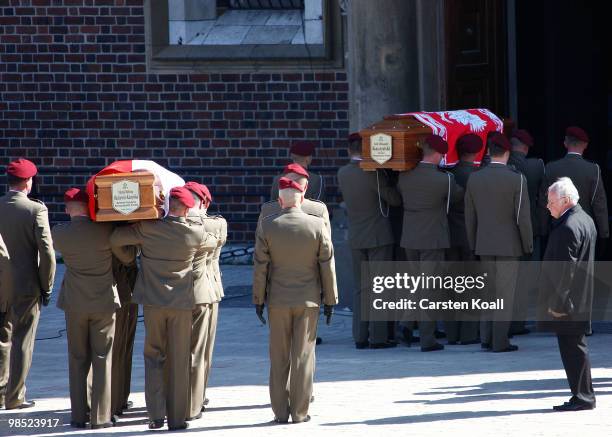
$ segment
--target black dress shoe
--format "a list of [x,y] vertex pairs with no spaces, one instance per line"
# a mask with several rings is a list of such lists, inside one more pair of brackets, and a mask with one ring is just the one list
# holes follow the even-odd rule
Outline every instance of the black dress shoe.
[[488,350],[492,348],[491,344],[489,343],[481,343],[481,348],[484,349]]
[[189,426],[190,425],[186,422],[183,423],[183,424],[175,426],[170,426],[167,428],[171,431],[178,430],[183,430],[188,428]]
[[323,341],[321,337],[316,337],[316,345],[320,345]]
[[23,403],[17,406],[13,407],[6,407],[7,410],[19,409],[23,409],[30,408],[35,406],[35,402],[33,401],[24,401]]
[[86,423],[85,422],[81,422],[71,421],[70,424],[71,427],[83,429],[86,427]]
[[106,422],[106,423],[97,424],[93,424],[91,425],[91,429],[98,429],[109,428],[114,426],[114,423],[110,422]]
[[367,342],[356,342],[355,345],[356,349],[365,349],[369,347],[369,342],[365,341]]
[[186,421],[191,421],[196,420],[202,418],[202,412],[201,412],[195,416],[187,418]]
[[498,353],[509,352],[517,351],[519,349],[518,346],[510,344],[510,345],[503,349],[499,350],[493,350],[494,353]]
[[460,341],[459,344],[462,345],[471,345],[480,343],[480,340],[476,339],[472,340],[466,341]]
[[562,405],[553,406],[553,411],[572,411],[591,410],[595,408],[595,403],[591,404],[586,403],[582,402],[566,402]]
[[370,349],[380,349],[393,348],[397,347],[397,344],[395,343],[384,342],[382,343],[370,343]]
[[159,429],[163,427],[164,425],[164,419],[159,419],[157,420],[150,420],[148,424],[148,428],[151,429]]
[[444,348],[444,346],[442,344],[438,343],[434,344],[434,345],[426,347],[421,347],[421,351],[424,352],[429,352],[443,350]]

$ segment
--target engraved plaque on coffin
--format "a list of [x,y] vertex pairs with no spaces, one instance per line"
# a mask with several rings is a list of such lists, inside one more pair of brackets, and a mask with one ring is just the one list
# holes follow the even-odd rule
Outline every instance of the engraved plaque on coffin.
[[100,222],[133,220],[156,219],[163,216],[163,211],[160,207],[161,201],[156,193],[155,177],[152,173],[144,171],[140,172],[119,173],[107,175],[97,176],[95,180],[96,221]]

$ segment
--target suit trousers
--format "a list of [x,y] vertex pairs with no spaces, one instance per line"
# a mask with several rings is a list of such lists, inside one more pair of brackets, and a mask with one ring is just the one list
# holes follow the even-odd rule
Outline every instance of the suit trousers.
[[[472,321],[468,320],[449,320],[444,323],[448,343],[459,342],[464,343],[478,341],[478,336],[479,322],[476,320]],[[446,250],[446,260],[449,261],[461,262],[473,264],[477,260],[472,251],[467,247],[453,247]],[[455,319],[462,319],[466,318],[466,314],[459,313],[459,311],[454,312]],[[471,272],[465,271],[465,275]]]
[[163,307],[157,307],[144,305],[145,334],[144,356],[145,366],[145,399],[150,420],[162,420],[166,415],[169,428],[184,425],[189,403],[189,369],[192,317],[192,310]]
[[270,307],[268,311],[270,334],[270,374],[269,387],[272,409],[277,419],[287,420],[290,414],[294,423],[302,421],[307,417],[313,388],[316,336],[319,311],[319,307]]
[[[0,356],[3,361],[2,366],[4,375],[0,374],[0,398],[4,395],[4,401],[6,408],[16,408],[26,400],[26,388],[25,384],[31,365],[35,337],[40,314],[40,297],[16,297],[9,307],[0,330]],[[8,362],[8,376],[6,372],[6,362]]]
[[493,285],[487,288],[489,291],[486,296],[483,296],[483,300],[503,299],[504,303],[504,311],[496,311],[492,314],[488,313],[484,313],[481,319],[480,328],[481,342],[490,344],[494,351],[501,351],[505,349],[510,345],[508,337],[512,315],[519,265],[517,257],[503,256],[480,256],[481,260],[485,263],[488,275],[487,283]]
[[580,402],[592,405],[595,405],[595,395],[592,383],[590,361],[585,334],[557,334],[559,348],[563,364],[571,391],[574,399],[576,399]]
[[351,249],[353,265],[353,271],[355,279],[353,301],[353,337],[355,342],[359,342],[382,343],[386,342],[389,336],[388,323],[384,321],[368,321],[368,315],[365,308],[369,308],[369,294],[368,289],[364,288],[362,282],[362,268],[368,268],[368,261],[392,261],[393,257],[393,245],[385,245],[385,246],[363,249]]
[[202,405],[206,397],[206,389],[207,389],[212,366],[212,359],[216,335],[217,326],[219,310],[219,302],[215,302],[211,304],[207,338],[204,355],[205,368],[204,379],[204,387],[202,401]]
[[91,313],[65,312],[69,361],[69,378],[72,421],[85,423],[88,409],[88,374],[91,368],[92,376],[90,414],[92,426],[111,422],[111,385],[113,342],[115,331],[115,312]]
[[197,304],[192,313],[191,355],[190,360],[190,404],[188,414],[188,419],[197,416],[201,411],[203,405],[205,381],[206,367],[205,352],[208,341],[208,337],[212,304]]
[[528,310],[533,303],[532,298],[538,295],[539,263],[542,255],[541,250],[540,238],[534,238],[533,243],[533,252],[520,258],[520,261],[526,261],[520,263],[517,282],[514,305],[514,315],[510,327],[510,334],[521,333],[526,327],[526,321],[530,315]]
[[[415,274],[425,273],[428,274],[435,274],[437,270],[436,266],[438,262],[443,262],[445,258],[445,249],[429,249],[425,250],[405,249],[406,261],[412,265],[411,270],[415,268]],[[431,347],[437,343],[435,338],[436,322],[430,319],[425,312],[420,312],[420,319],[418,323],[420,340],[420,345],[422,348]],[[403,321],[402,324],[411,330],[414,323]]]
[[8,327],[5,327],[5,322],[8,323],[7,312],[0,312],[0,408],[4,408],[6,385],[8,381],[10,364],[10,340],[6,335],[8,332]]
[[122,303],[122,307],[116,310],[115,336],[113,344],[112,371],[111,407],[113,414],[120,414],[127,403],[130,392],[133,347],[138,313],[138,304],[126,303]]

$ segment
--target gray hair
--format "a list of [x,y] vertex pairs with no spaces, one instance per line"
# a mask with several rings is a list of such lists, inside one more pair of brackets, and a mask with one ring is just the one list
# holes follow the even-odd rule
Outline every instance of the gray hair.
[[579,200],[579,195],[578,191],[570,178],[566,177],[561,177],[554,183],[549,187],[548,192],[555,192],[560,198],[567,197],[573,205],[577,204]]

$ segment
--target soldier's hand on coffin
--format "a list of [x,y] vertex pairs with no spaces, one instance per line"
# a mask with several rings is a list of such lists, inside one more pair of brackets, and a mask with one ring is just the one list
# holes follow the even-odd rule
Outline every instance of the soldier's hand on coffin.
[[329,325],[330,325],[332,316],[333,314],[333,306],[329,305],[324,305],[324,314],[326,318],[326,324]]
[[255,305],[256,309],[256,312],[257,316],[262,323],[263,324],[265,325],[266,324],[266,320],[263,315],[264,308],[264,304],[259,304],[261,305]]

